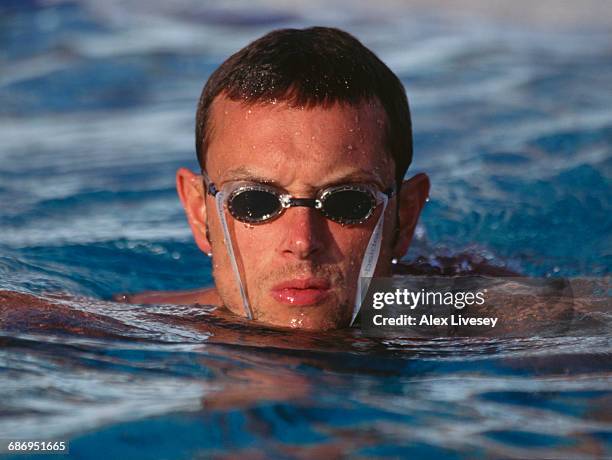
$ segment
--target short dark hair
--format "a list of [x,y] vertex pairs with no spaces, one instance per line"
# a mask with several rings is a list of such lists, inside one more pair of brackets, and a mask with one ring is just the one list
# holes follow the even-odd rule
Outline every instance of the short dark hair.
[[274,101],[284,101],[297,106],[330,106],[336,103],[356,105],[364,101],[378,99],[385,111],[388,119],[386,125],[386,145],[395,163],[397,184],[400,184],[412,159],[412,133],[409,106],[404,87],[396,75],[371,51],[353,36],[339,29],[324,27],[314,27],[305,29],[282,29],[273,31],[258,39],[231,56],[211,75],[203,89],[198,105],[196,117],[196,150],[200,167],[204,170],[209,139],[211,106],[215,98],[221,94],[231,100],[254,104]]

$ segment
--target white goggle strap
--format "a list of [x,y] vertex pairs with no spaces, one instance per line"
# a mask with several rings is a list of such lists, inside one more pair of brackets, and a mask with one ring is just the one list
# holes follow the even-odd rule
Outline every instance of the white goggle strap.
[[244,287],[236,260],[231,238],[224,210],[224,195],[222,191],[218,191],[215,197],[217,210],[223,231],[225,244],[228,252],[236,280],[239,288],[243,303],[244,310],[248,319],[253,320],[253,315]]
[[384,222],[385,211],[388,203],[388,196],[380,192],[381,199],[383,200],[383,207],[377,223],[369,240],[362,262],[359,275],[356,294],[354,307],[351,320],[349,326],[353,326],[352,325],[359,312],[363,300],[369,287],[370,282],[375,270],[378,261],[382,239]]

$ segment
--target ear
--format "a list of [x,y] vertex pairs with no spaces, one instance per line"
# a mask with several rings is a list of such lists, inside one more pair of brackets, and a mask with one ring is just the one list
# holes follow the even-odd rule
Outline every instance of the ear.
[[409,180],[403,181],[398,198],[399,214],[398,233],[393,251],[393,257],[399,259],[406,253],[413,237],[414,232],[420,214],[429,195],[430,183],[428,176],[424,172],[416,175]]
[[178,194],[186,214],[188,222],[190,226],[196,242],[199,248],[205,253],[210,254],[212,250],[207,235],[207,219],[205,195],[202,177],[185,168],[180,168],[176,174],[176,185]]

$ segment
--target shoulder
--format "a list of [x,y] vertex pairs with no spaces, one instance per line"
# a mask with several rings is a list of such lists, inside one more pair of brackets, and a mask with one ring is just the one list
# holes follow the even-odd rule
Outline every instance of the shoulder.
[[197,303],[201,304],[222,306],[222,302],[215,288],[204,288],[200,289],[185,291],[150,291],[134,294],[118,294],[112,297],[116,301],[125,303],[144,304],[165,304],[188,305]]
[[480,276],[506,277],[521,276],[520,274],[502,265],[494,265],[490,263],[485,259],[477,254],[461,253],[451,256],[443,256],[439,255],[427,257],[421,256],[409,262],[403,261],[393,266],[393,274],[398,275],[427,276],[467,276],[471,275]]

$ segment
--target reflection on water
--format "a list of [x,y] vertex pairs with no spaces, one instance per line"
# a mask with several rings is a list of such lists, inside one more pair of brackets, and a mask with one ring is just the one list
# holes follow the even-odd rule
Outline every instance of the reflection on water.
[[[425,170],[432,176],[433,190],[408,258],[433,271],[461,252],[460,269],[489,265],[530,276],[596,277],[610,274],[612,101],[611,30],[607,2],[555,5],[522,1],[486,17],[487,2],[462,12],[458,6],[431,9],[427,2],[290,2],[266,1],[220,5],[216,2],[34,1],[0,3],[0,288],[25,294],[0,303],[0,438],[68,437],[73,455],[82,458],[388,458],[603,458],[611,456],[612,411],[609,288],[602,288],[588,313],[576,311],[565,334],[538,322],[529,336],[476,338],[367,338],[358,329],[320,334],[290,333],[247,324],[206,307],[132,306],[103,301],[116,292],[191,289],[211,282],[209,261],[194,246],[174,191],[173,175],[178,166],[196,166],[192,140],[194,105],[205,79],[224,57],[271,28],[319,24],[341,26],[359,37],[396,71],[408,89],[415,131],[415,171]],[[587,282],[579,295],[588,298],[591,286]]]
[[159,450],[147,448],[153,438],[171,458],[233,454],[244,449],[258,454],[253,458],[327,456],[387,457],[444,455],[470,457],[482,453],[494,457],[539,458],[601,457],[609,454],[611,392],[610,319],[603,305],[599,305],[597,326],[576,327],[563,336],[547,334],[543,324],[541,336],[472,338],[365,337],[359,329],[320,333],[273,329],[243,321],[210,306],[137,306],[81,299],[41,298],[4,293],[0,307],[3,331],[0,337],[0,386],[4,395],[0,407],[0,439],[70,436],[72,452],[96,458],[96,446],[105,446],[99,457],[108,459],[109,451],[122,458],[163,458]]

